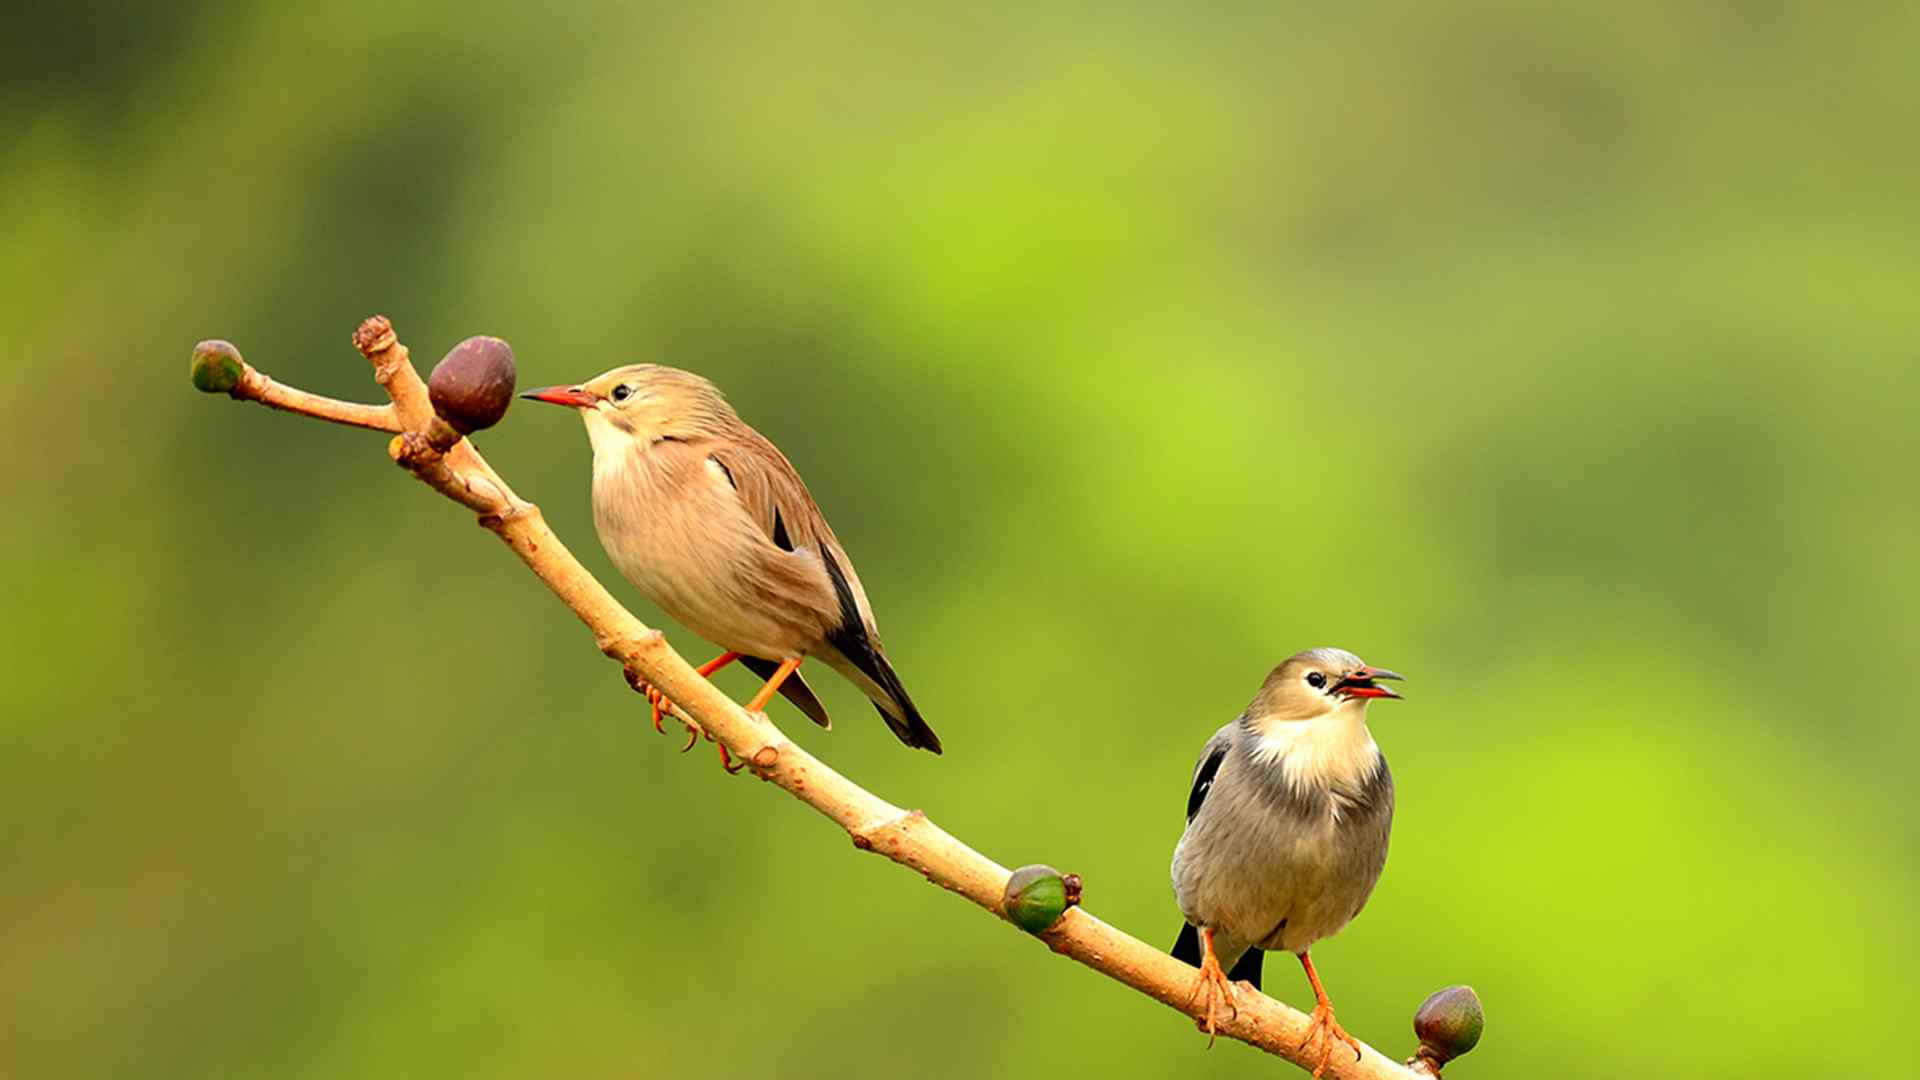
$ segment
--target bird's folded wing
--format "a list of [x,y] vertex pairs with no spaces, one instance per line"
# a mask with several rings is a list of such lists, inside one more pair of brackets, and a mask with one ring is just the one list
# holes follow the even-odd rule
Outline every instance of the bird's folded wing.
[[780,451],[764,438],[749,430],[739,437],[710,448],[709,460],[719,467],[738,494],[746,510],[771,542],[787,552],[803,547],[817,550],[822,540],[833,542],[832,533],[796,470]]
[[1231,724],[1215,734],[1204,747],[1196,766],[1188,800],[1186,817],[1190,823],[1199,812],[1212,787],[1215,778],[1231,746]]

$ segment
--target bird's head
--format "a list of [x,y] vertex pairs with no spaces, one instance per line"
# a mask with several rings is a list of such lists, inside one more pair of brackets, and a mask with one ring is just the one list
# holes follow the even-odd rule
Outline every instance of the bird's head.
[[680,369],[654,364],[636,364],[616,368],[578,385],[547,387],[525,393],[524,398],[574,408],[582,417],[598,449],[604,440],[649,443],[674,439],[687,440],[719,434],[736,417],[720,392],[708,379]]
[[1358,656],[1337,648],[1314,648],[1295,654],[1272,671],[1250,710],[1266,720],[1285,721],[1313,720],[1347,708],[1362,714],[1368,702],[1375,698],[1401,698],[1400,694],[1378,681],[1403,679],[1395,672],[1367,665]]

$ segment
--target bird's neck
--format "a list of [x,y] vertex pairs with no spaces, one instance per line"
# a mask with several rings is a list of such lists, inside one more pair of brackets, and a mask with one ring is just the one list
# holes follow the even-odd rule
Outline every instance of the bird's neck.
[[588,412],[585,416],[585,424],[594,456],[596,472],[603,469],[625,469],[635,447],[635,440],[631,431],[624,430],[598,412]]
[[1333,789],[1360,790],[1379,769],[1382,756],[1365,723],[1365,704],[1355,700],[1328,714],[1309,720],[1288,720],[1248,717],[1245,722],[1252,738],[1247,747],[1255,764],[1278,769],[1288,784],[1298,792]]

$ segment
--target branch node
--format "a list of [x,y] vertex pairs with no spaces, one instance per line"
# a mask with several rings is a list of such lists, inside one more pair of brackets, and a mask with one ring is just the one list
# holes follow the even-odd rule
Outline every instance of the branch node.
[[[496,494],[504,505],[504,509],[480,515],[479,522],[482,526],[496,531],[506,525],[524,518],[536,518],[541,514],[538,505],[512,497],[484,477],[478,477],[482,482],[495,489]],[[530,539],[526,542],[530,551],[538,551],[538,545]],[[469,491],[473,490],[473,478],[467,478],[465,482]]]
[[[880,844],[890,840],[892,851],[898,851],[906,833],[913,828],[927,821],[926,814],[918,809],[906,811],[854,832],[853,839],[855,846],[861,850],[871,851],[882,850]],[[882,851],[882,853],[891,855],[891,851]]]
[[638,635],[601,637],[595,642],[604,655],[621,662],[627,667],[638,669],[637,659],[642,652],[661,647],[665,639],[664,633],[656,628],[648,628]]
[[369,361],[374,361],[377,354],[386,352],[397,344],[397,339],[390,320],[385,315],[373,315],[364,320],[353,334],[352,341],[357,350]]
[[464,436],[442,417],[436,415],[430,422],[425,434],[427,442],[437,453],[444,455],[456,445]]
[[406,469],[416,472],[440,462],[444,456],[443,450],[436,445],[431,434],[409,431],[397,436],[389,442],[389,452],[397,464]]
[[226,393],[235,400],[263,401],[271,392],[274,386],[274,380],[243,362],[242,378]]

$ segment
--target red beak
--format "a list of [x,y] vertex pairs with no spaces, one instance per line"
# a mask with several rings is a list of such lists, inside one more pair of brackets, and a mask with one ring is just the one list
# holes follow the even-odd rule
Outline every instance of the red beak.
[[1359,698],[1388,698],[1401,699],[1402,695],[1388,687],[1376,685],[1376,680],[1385,679],[1400,680],[1405,677],[1392,671],[1363,665],[1344,677],[1335,688],[1347,696]]
[[524,393],[520,396],[524,398],[559,405],[585,408],[595,406],[599,400],[596,396],[578,387],[551,386]]

